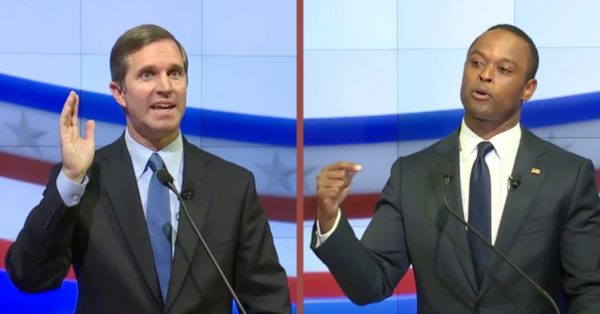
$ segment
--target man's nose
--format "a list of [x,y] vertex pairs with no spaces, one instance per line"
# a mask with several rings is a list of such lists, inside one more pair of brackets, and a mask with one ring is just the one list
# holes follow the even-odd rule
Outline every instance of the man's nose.
[[157,80],[157,92],[168,93],[172,92],[173,88],[172,83],[168,74],[164,73],[159,76]]
[[491,67],[487,66],[486,66],[482,68],[478,75],[479,80],[483,82],[492,83],[493,83],[493,70]]

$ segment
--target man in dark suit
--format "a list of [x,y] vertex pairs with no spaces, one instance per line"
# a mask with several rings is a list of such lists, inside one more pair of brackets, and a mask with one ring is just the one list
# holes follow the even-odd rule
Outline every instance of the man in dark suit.
[[[78,115],[78,97],[73,91],[69,95],[60,116],[60,129],[62,162],[53,169],[42,200],[30,213],[22,230],[6,255],[7,272],[14,284],[25,292],[41,292],[59,287],[72,264],[77,277],[79,291],[77,313],[231,313],[233,299],[183,213],[179,214],[180,205],[174,194],[159,190],[155,170],[166,169],[173,175],[177,187],[186,192],[185,198],[193,220],[200,230],[248,313],[291,313],[286,273],[278,261],[268,223],[257,197],[253,175],[247,170],[201,150],[188,142],[181,134],[179,126],[185,110],[188,61],[183,47],[168,31],[156,25],[141,25],[125,32],[116,42],[111,53],[112,94],[125,113],[127,124],[125,133],[115,142],[95,152],[93,121],[87,122],[84,139],[79,134]],[[155,201],[156,195],[164,195],[161,201]]]
[[317,178],[318,209],[312,248],[321,260],[327,265],[346,294],[355,303],[364,304],[381,300],[389,296],[411,264],[415,273],[418,313],[510,313],[545,314],[555,312],[549,301],[451,214],[450,209],[478,228],[486,239],[557,300],[562,287],[567,296],[569,313],[600,313],[600,203],[596,189],[594,167],[590,161],[540,139],[519,124],[521,107],[533,94],[538,83],[535,78],[538,62],[537,47],[522,30],[510,25],[496,25],[480,35],[469,48],[464,66],[461,100],[465,109],[463,122],[459,129],[430,147],[396,161],[376,207],[374,216],[360,241],[355,236],[347,220],[338,208],[348,194],[352,178],[362,167],[350,162],[339,162],[324,168]]

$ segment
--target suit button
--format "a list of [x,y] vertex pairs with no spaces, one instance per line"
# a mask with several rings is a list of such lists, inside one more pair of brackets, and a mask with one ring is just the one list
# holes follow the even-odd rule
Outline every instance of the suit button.
[[474,314],[483,313],[485,306],[483,302],[479,302],[479,301],[475,303],[473,311]]

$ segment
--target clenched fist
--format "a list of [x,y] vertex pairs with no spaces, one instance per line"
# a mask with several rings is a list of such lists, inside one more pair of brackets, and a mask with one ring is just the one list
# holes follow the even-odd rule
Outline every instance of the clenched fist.
[[333,227],[337,215],[337,211],[349,192],[353,176],[363,167],[355,163],[342,161],[324,167],[317,176],[317,218],[321,232],[326,233]]

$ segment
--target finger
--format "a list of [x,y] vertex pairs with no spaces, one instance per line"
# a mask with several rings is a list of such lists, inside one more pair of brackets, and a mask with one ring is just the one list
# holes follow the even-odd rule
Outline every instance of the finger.
[[357,172],[361,170],[362,166],[359,164],[351,162],[345,161],[341,161],[327,166],[323,168],[323,171],[336,170],[345,170]]
[[95,121],[93,120],[89,120],[86,122],[85,135],[85,140],[94,140],[95,126]]
[[318,191],[318,195],[323,198],[328,198],[337,199],[341,197],[344,191],[344,188],[338,187],[329,187],[327,188],[323,188]]
[[320,174],[317,178],[317,185],[326,186],[337,186],[346,187],[350,185],[354,176],[358,172],[343,170],[339,170],[337,171],[331,171],[324,173]]
[[72,125],[78,130],[79,130],[79,126],[78,121],[79,121],[78,117],[79,105],[79,96],[74,92],[72,92],[74,100],[73,103],[73,113],[71,117],[72,119]]
[[74,93],[75,92],[71,91],[66,99],[61,112],[60,117],[60,122],[61,126],[70,126],[72,111],[73,111]]

